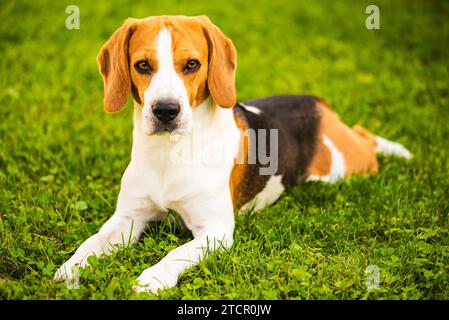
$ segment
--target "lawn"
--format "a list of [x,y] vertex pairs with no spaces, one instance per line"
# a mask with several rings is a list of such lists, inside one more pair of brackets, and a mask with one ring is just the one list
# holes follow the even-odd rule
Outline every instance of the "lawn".
[[[403,299],[449,299],[449,143],[449,1],[375,1],[380,9],[380,30],[365,29],[366,8],[372,1],[233,1],[153,1],[1,1],[0,9],[0,299]],[[132,138],[132,103],[118,114],[105,114],[102,103],[103,89],[95,58],[100,47],[125,18],[160,14],[207,15],[234,41],[238,51],[237,87],[239,100],[284,93],[311,93],[324,97],[348,124],[360,123],[377,134],[404,144],[415,155],[411,161],[381,157],[379,174],[349,178],[336,184],[308,183],[289,190],[272,207],[236,218],[235,244],[229,251],[213,255],[184,274],[176,287],[162,292],[160,296],[133,293],[132,282],[143,270],[159,261],[168,251],[190,239],[191,235],[180,223],[165,221],[151,226],[138,243],[103,259],[89,259],[93,267],[81,271],[82,278],[78,289],[68,289],[65,283],[55,283],[52,278],[54,272],[86,238],[95,233],[114,211],[121,176],[129,161]],[[76,3],[80,10],[80,30],[67,30],[65,7]],[[367,291],[365,269],[371,265],[379,267],[379,288]]]

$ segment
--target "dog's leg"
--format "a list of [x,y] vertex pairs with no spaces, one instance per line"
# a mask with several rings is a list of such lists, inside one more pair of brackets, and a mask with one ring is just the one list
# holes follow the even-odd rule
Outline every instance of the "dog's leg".
[[121,188],[117,203],[117,208],[114,214],[101,228],[99,232],[87,239],[76,251],[71,258],[58,269],[54,276],[56,280],[70,279],[74,277],[73,270],[75,266],[83,267],[87,265],[87,258],[92,255],[100,256],[102,254],[108,254],[112,251],[119,245],[128,245],[136,241],[145,228],[149,221],[160,219],[162,212],[155,207],[153,202],[139,193],[139,182],[138,175],[133,174],[133,170],[128,168],[123,176]]
[[209,250],[228,248],[232,245],[233,240],[234,222],[234,217],[232,203],[229,195],[221,197],[213,196],[203,197],[201,199],[195,198],[187,203],[183,203],[183,208],[174,208],[181,215],[194,236],[193,240],[171,251],[157,264],[143,271],[141,275],[137,278],[138,284],[133,288],[139,292],[145,291],[157,294],[158,290],[175,286],[180,275],[187,269],[199,263],[205,256]]

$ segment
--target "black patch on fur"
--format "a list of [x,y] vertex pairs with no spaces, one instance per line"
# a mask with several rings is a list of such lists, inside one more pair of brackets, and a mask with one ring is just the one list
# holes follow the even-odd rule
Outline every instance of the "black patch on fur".
[[[316,104],[321,101],[318,97],[310,95],[279,95],[259,99],[246,101],[234,107],[234,112],[246,120],[248,127],[252,129],[267,129],[266,135],[268,144],[266,148],[268,154],[270,149],[269,129],[278,129],[278,168],[275,175],[282,175],[282,183],[286,188],[295,185],[304,180],[307,175],[307,170],[315,153],[320,122],[320,114]],[[270,176],[266,175],[260,175],[259,169],[270,165],[261,165],[258,158],[257,164],[248,164],[245,170],[241,199],[242,204],[251,199],[264,188]],[[245,109],[245,105],[255,107],[262,112],[256,114]],[[255,141],[250,140],[250,147],[258,149],[257,132]],[[251,148],[248,152],[255,152]]]

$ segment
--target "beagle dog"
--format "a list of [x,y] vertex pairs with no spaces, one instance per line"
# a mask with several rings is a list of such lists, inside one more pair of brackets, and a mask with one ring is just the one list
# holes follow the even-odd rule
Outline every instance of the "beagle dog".
[[186,269],[195,265],[211,250],[230,247],[233,241],[234,213],[252,210],[259,210],[275,201],[286,188],[308,180],[333,182],[356,173],[375,173],[378,169],[376,154],[380,152],[410,158],[411,154],[401,145],[373,135],[361,126],[347,127],[321,98],[308,95],[294,95],[274,96],[236,104],[235,72],[236,68],[236,50],[232,42],[206,17],[158,16],[141,19],[127,19],[123,24],[100,49],[97,60],[104,84],[104,107],[107,112],[118,112],[126,103],[130,94],[134,100],[134,124],[131,160],[123,176],[115,212],[99,231],[82,243],[70,259],[57,270],[54,278],[59,280],[76,278],[75,266],[85,267],[89,256],[107,254],[121,245],[127,245],[137,240],[149,222],[166,218],[169,209],[177,212],[193,235],[193,240],[171,251],[158,263],[142,272],[134,285],[134,290],[156,293],[161,289],[175,286],[179,277]]

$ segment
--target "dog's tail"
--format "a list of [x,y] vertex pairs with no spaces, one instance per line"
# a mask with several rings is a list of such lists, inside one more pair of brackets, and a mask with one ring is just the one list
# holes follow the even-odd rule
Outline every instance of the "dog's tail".
[[400,157],[407,159],[411,159],[413,156],[404,146],[396,142],[391,141],[386,139],[379,136],[375,136],[376,144],[376,153],[381,153],[388,156],[392,155]]

